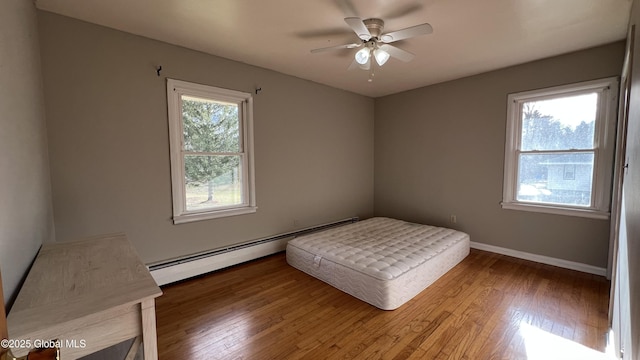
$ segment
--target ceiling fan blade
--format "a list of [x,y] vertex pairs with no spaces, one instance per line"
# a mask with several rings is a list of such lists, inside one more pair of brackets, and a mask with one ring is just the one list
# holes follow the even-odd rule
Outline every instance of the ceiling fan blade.
[[348,17],[344,19],[347,24],[349,25],[359,38],[365,41],[368,41],[371,37],[371,35],[369,31],[361,19],[357,17]]
[[433,32],[433,29],[431,25],[427,23],[423,24],[410,27],[400,30],[384,34],[381,36],[380,40],[385,43],[389,43],[417,36],[429,34]]
[[322,30],[315,30],[303,31],[295,33],[294,35],[299,38],[304,39],[320,39],[333,38],[338,37],[345,38],[353,33],[347,29],[343,27],[341,28],[330,28]]
[[345,16],[346,17],[356,17],[359,15],[358,14],[353,3],[349,0],[335,0],[336,5],[339,7]]
[[359,67],[361,65],[354,59],[351,63],[347,69],[349,70],[353,70]]
[[383,44],[378,48],[386,52],[392,57],[396,58],[404,62],[408,62],[412,60],[415,56],[413,53],[407,51],[391,45],[385,44]]
[[352,44],[348,44],[319,48],[311,50],[311,53],[316,53],[320,52],[336,50],[343,49],[351,49],[360,47],[364,44],[350,43]]
[[408,4],[402,7],[398,8],[393,11],[387,13],[381,18],[385,19],[392,19],[401,17],[420,10],[421,8],[422,10],[423,5],[419,3],[416,3],[412,4]]

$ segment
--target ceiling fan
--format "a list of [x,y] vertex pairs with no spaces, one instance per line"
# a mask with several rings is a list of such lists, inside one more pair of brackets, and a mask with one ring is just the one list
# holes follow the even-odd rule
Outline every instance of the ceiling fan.
[[341,49],[352,49],[361,48],[355,54],[354,59],[348,69],[359,67],[365,70],[371,69],[372,57],[379,66],[384,65],[391,56],[405,62],[411,61],[415,55],[408,51],[399,48],[389,44],[397,41],[432,33],[433,29],[431,25],[426,23],[387,33],[383,33],[384,25],[384,20],[377,18],[371,18],[362,20],[358,17],[345,17],[345,21],[357,35],[361,41],[360,42],[321,48],[311,50],[311,53],[315,53]]

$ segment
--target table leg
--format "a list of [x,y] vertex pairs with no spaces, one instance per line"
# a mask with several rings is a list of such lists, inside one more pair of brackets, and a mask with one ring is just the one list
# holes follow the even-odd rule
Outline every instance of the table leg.
[[146,360],[158,360],[157,345],[156,320],[155,314],[155,299],[148,299],[150,300],[145,300],[141,303],[142,319],[142,326],[144,358]]

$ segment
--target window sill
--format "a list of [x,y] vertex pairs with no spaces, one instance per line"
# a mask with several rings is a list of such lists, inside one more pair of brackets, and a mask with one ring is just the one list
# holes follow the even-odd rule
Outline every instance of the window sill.
[[191,213],[179,215],[174,215],[173,222],[175,225],[185,223],[206,220],[225,217],[254,213],[257,211],[257,207],[253,206],[248,206],[246,207],[229,209],[210,211],[205,212]]
[[608,220],[611,213],[592,209],[585,209],[561,207],[549,205],[525,203],[503,202],[501,204],[503,209],[527,211],[534,212],[554,214],[561,215],[582,217],[596,219]]

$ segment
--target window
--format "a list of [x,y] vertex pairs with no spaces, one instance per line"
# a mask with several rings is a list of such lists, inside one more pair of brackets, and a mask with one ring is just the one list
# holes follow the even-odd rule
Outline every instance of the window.
[[617,83],[615,77],[569,85],[508,95],[507,131],[503,197],[502,208],[608,219],[609,213],[611,179],[614,142]]
[[173,220],[175,224],[206,219],[256,212],[254,188],[252,141],[252,99],[251,94],[170,79],[167,79],[168,115],[170,138],[171,168],[173,201]]

